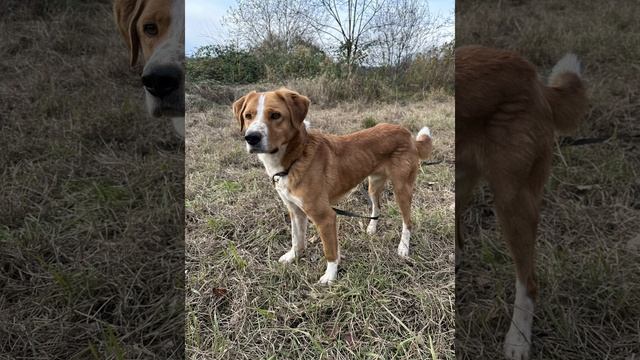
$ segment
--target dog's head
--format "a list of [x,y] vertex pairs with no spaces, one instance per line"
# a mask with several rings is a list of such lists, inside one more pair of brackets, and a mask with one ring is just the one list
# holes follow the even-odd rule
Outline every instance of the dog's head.
[[233,107],[233,112],[242,132],[246,130],[244,134],[247,151],[251,153],[274,153],[300,133],[306,131],[303,122],[307,114],[310,102],[308,98],[284,87],[275,91],[260,93],[252,91],[234,102]]
[[138,62],[141,54],[143,63],[142,80],[145,92],[147,109],[152,116],[157,117],[165,116],[170,117],[184,117],[185,108],[184,103],[184,0],[115,0],[113,9],[118,28],[130,50],[130,66],[135,66]]

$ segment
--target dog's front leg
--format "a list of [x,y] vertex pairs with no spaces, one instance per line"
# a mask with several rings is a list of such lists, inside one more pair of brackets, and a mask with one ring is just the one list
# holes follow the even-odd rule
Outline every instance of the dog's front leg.
[[291,226],[292,246],[290,250],[279,258],[279,262],[284,263],[290,263],[300,256],[300,254],[306,249],[306,233],[308,221],[307,217],[300,208],[293,204],[287,204],[289,211],[291,222]]
[[330,208],[317,211],[307,213],[316,226],[322,241],[324,254],[327,264],[326,271],[319,281],[320,284],[329,284],[337,278],[338,265],[340,260],[339,248],[337,238],[336,213]]

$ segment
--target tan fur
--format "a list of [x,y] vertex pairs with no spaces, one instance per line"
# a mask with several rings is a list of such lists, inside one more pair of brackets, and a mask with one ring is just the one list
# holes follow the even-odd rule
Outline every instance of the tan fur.
[[[113,9],[114,17],[117,26],[130,51],[130,66],[134,66],[138,63],[139,52],[142,51],[144,61],[150,58],[157,44],[161,43],[166,37],[169,31],[171,20],[171,0],[115,0],[113,4]],[[158,26],[158,33],[152,36],[145,34],[143,28],[145,24],[152,22]]]
[[425,135],[421,135],[417,137],[416,142],[416,147],[418,151],[418,154],[421,159],[426,159],[430,158],[432,149],[432,142],[431,138]]
[[473,46],[456,49],[456,77],[455,81],[456,103],[456,248],[461,249],[463,241],[461,230],[461,216],[475,186],[480,178],[487,180],[495,198],[495,207],[503,235],[514,260],[518,279],[526,285],[529,296],[535,300],[537,289],[534,271],[535,239],[544,185],[549,175],[555,131],[568,131],[576,128],[586,112],[588,103],[583,82],[575,73],[565,72],[551,78],[549,87],[538,79],[534,66],[514,52]]
[[[370,192],[380,192],[387,178],[392,181],[396,198],[405,223],[411,229],[411,217],[410,213],[412,193],[419,166],[419,158],[428,156],[431,151],[431,142],[429,138],[416,142],[408,130],[398,125],[380,124],[372,128],[341,136],[326,134],[314,130],[308,131],[302,123],[308,111],[309,99],[293,91],[284,88],[265,93],[265,120],[275,111],[283,115],[279,121],[267,120],[270,150],[287,146],[282,161],[283,168],[290,168],[288,178],[288,191],[302,200],[304,212],[318,228],[327,261],[333,262],[338,258],[336,224],[336,215],[331,207],[368,176]],[[260,94],[251,92],[233,103],[234,114],[241,130],[247,129],[255,119]]]

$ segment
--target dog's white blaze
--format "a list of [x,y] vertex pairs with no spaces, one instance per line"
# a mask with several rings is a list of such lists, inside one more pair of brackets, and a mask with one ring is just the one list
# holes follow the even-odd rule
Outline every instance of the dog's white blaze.
[[519,360],[524,359],[529,359],[529,353],[531,338],[531,333],[533,318],[534,305],[533,301],[528,295],[526,286],[518,280],[516,283],[516,297],[514,305],[514,310],[511,325],[505,339],[504,349],[506,358]]
[[[261,141],[258,146],[266,150],[268,149],[268,128],[264,120],[265,94],[261,94],[259,98],[257,110],[256,119],[247,129],[247,133],[253,132],[257,132],[261,134]],[[247,152],[252,148],[247,142],[246,144]],[[261,155],[276,155],[274,154],[258,154]],[[284,153],[280,154],[280,160]],[[262,160],[262,157],[258,157]],[[279,165],[279,158],[278,163]]]
[[256,122],[264,122],[264,114],[265,94],[261,94],[263,95],[260,95],[257,110],[257,115],[256,113],[257,119],[256,117]]
[[411,235],[410,231],[404,222],[403,223],[403,228],[402,232],[401,239],[398,246],[398,254],[402,257],[407,257],[409,254],[410,235]]

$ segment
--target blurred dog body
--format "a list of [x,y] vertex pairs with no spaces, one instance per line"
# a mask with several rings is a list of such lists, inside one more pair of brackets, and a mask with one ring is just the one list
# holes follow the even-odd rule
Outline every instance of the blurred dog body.
[[536,233],[544,185],[550,173],[555,132],[570,132],[577,127],[587,111],[588,101],[584,84],[580,76],[580,65],[575,55],[569,53],[555,65],[546,85],[539,80],[535,67],[514,52],[469,45],[456,50],[456,76],[455,80],[456,110],[456,265],[460,264],[463,242],[461,230],[461,217],[477,183],[481,178],[487,181],[494,195],[495,207],[502,232],[515,263],[517,279],[513,318],[503,346],[507,359],[529,359],[534,306],[537,290],[534,267]]
[[115,0],[113,6],[114,15],[118,29],[130,49],[130,63],[132,67],[137,64],[141,53],[143,66],[141,77],[145,93],[145,99],[147,110],[152,117],[166,117],[171,118],[176,132],[184,138],[184,114],[185,110],[184,99],[184,24],[185,15],[184,0]]

